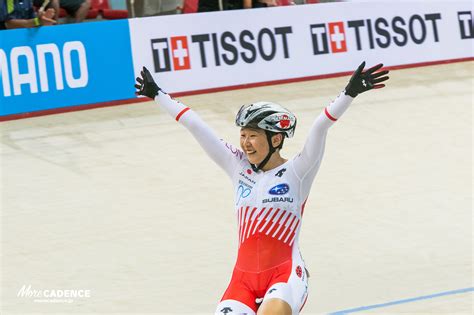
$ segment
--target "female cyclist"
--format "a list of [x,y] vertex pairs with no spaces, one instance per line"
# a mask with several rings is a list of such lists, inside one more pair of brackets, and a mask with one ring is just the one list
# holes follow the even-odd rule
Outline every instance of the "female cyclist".
[[233,182],[235,194],[235,207],[238,223],[238,256],[229,285],[216,309],[215,314],[260,314],[283,315],[298,314],[307,299],[308,275],[298,247],[298,239],[304,207],[314,178],[319,168],[323,155],[326,136],[329,128],[344,112],[358,94],[373,89],[381,88],[386,85],[380,83],[388,79],[388,70],[381,71],[382,63],[364,71],[364,61],[354,73],[344,91],[317,117],[301,152],[288,161],[279,154],[285,137],[290,138],[294,135],[297,120],[293,113],[279,105],[271,102],[259,102],[242,106],[237,114],[235,122],[240,128],[240,150],[221,140],[192,110],[172,98],[157,86],[149,71],[144,67],[136,83],[137,94],[146,96],[155,100],[166,111],[189,130],[206,152],[227,174]]

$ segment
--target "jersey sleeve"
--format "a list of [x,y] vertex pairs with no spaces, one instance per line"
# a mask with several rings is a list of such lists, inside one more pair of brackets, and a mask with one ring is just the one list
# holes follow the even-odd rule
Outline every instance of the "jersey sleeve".
[[347,95],[346,96],[343,91],[330,105],[326,107],[322,113],[317,117],[312,126],[302,151],[294,158],[294,168],[296,174],[302,183],[302,187],[301,191],[303,195],[307,196],[312,183],[321,163],[324,152],[326,137],[329,129],[342,115],[347,109],[352,102],[353,98]]
[[192,110],[180,102],[173,99],[167,94],[160,91],[155,98],[155,102],[159,104],[164,110],[190,131],[193,136],[208,155],[216,163],[231,177],[238,164],[243,158],[243,152],[220,139],[212,129]]

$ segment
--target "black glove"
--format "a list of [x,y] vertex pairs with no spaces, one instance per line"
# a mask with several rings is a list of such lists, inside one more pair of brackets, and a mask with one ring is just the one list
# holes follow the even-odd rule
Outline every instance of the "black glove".
[[158,96],[158,92],[161,90],[155,82],[151,74],[147,68],[143,66],[143,70],[141,72],[141,76],[143,77],[137,77],[136,80],[139,84],[135,84],[135,88],[138,89],[135,94],[146,96],[152,99],[154,99],[157,94]]
[[359,94],[372,89],[377,89],[385,87],[385,84],[377,84],[389,79],[389,76],[384,76],[390,72],[387,70],[376,72],[376,71],[383,67],[383,64],[379,64],[369,69],[364,72],[363,71],[365,64],[365,60],[357,69],[353,74],[348,84],[345,89],[345,94],[355,98]]

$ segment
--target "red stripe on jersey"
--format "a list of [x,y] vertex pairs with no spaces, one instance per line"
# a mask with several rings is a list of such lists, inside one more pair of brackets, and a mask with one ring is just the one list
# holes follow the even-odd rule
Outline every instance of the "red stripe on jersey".
[[269,229],[267,229],[266,235],[268,235],[272,233],[272,232],[274,233],[276,229],[280,226],[281,221],[284,217],[287,211],[285,210],[284,210],[279,217],[275,220],[274,221],[272,225]]
[[238,218],[238,223],[237,221],[238,227],[239,228],[240,228],[241,220],[241,212],[243,207],[242,206],[239,210],[238,208],[238,214],[237,212]]
[[285,220],[282,224],[280,224],[278,228],[274,233],[272,236],[274,239],[275,237],[282,227],[285,226],[286,222],[287,223],[291,216],[291,212],[288,212],[288,214]]
[[337,118],[334,117],[330,115],[326,107],[325,109],[325,113],[328,118],[333,121],[337,121]]
[[243,232],[243,236],[242,238],[244,241],[247,237],[246,234],[248,234],[249,226],[250,226],[252,222],[251,220],[254,213],[257,208],[258,207],[254,207],[249,216],[248,215],[248,220],[245,221],[245,227]]
[[301,311],[305,305],[305,304],[307,300],[308,295],[306,295],[305,299],[299,311],[301,312]]
[[290,238],[289,245],[291,246],[295,238],[297,233],[296,234],[298,226],[301,221],[299,219],[294,229],[293,228],[293,232],[291,234],[289,240]]
[[293,223],[297,223],[293,226],[292,224],[290,227],[289,232],[287,236],[284,240],[284,243],[287,243],[287,241],[292,238],[290,238],[293,233],[295,232],[300,220],[298,219]]
[[239,239],[239,246],[240,244],[240,233],[241,221],[241,217],[242,207],[241,207],[238,212],[238,227],[239,235],[238,233]]
[[301,218],[303,215],[304,211],[307,200],[307,198],[303,203],[301,209]]
[[190,109],[191,108],[187,107],[181,111],[176,117],[176,121],[180,121],[179,120],[184,113]]
[[274,208],[269,208],[269,209],[262,220],[259,220],[259,221],[256,227],[255,226],[256,230],[260,230],[262,226],[267,220],[267,218],[273,209]]
[[[239,231],[239,237],[240,237],[240,233],[241,219],[241,215],[242,207],[240,209],[239,208],[237,213],[238,219],[238,223],[237,221],[238,226],[237,227]],[[240,238],[239,239],[239,245],[240,243]]]
[[247,206],[245,210],[241,214],[241,219],[239,233],[239,243],[242,243],[243,237],[242,239],[243,233],[243,227],[246,214],[249,208],[249,206]]
[[[249,223],[249,229],[248,227],[247,232],[245,238],[248,238],[250,235],[251,231],[254,226],[257,219],[262,212],[265,208],[261,209],[259,213],[258,210],[255,213],[255,217],[254,215],[252,220],[252,217],[250,217],[251,221]],[[256,207],[255,209],[257,209]]]
[[268,229],[269,228],[265,229],[267,227],[268,223],[273,222],[274,222],[274,220],[277,214],[279,213],[280,209],[277,209],[270,220],[266,220],[268,221],[262,226],[262,228],[258,231],[261,232],[265,233]]
[[[251,226],[250,227],[248,234],[250,233],[252,233],[252,235],[253,235],[256,229],[256,225],[258,221],[258,219],[266,208],[267,207],[265,207],[261,209],[258,215],[257,215],[253,221]],[[249,232],[251,231],[253,230],[253,232]],[[247,235],[247,236],[248,237],[250,235]]]
[[244,207],[241,207],[239,213],[239,236],[240,238],[240,233],[242,226],[242,221],[244,209]]
[[281,240],[283,236],[287,234],[294,222],[296,218],[296,216],[293,216],[293,218],[291,222],[280,235],[278,239],[279,240]]

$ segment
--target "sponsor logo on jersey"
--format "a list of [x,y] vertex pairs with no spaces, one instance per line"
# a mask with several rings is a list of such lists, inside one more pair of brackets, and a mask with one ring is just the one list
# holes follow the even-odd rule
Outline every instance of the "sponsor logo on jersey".
[[233,309],[229,307],[225,307],[219,311],[222,312],[220,313],[226,314],[234,311],[233,310]]
[[235,148],[230,144],[229,144],[222,139],[221,139],[225,144],[226,148],[227,148],[237,157],[241,160],[243,159],[243,152],[240,150],[236,148]]
[[284,169],[281,169],[274,175],[281,178],[283,175],[283,174],[286,170],[286,168],[282,168]]
[[236,205],[239,203],[242,198],[245,198],[249,196],[251,192],[251,187],[247,185],[244,185],[240,184],[237,189],[236,198]]
[[301,266],[298,265],[296,268],[296,270],[295,270],[298,277],[301,278],[303,274]]
[[251,189],[254,187],[250,185],[241,180],[239,180],[239,185],[241,186],[245,186],[247,188]]
[[291,203],[293,202],[293,198],[287,197],[274,197],[270,198],[267,198],[262,200],[262,203],[277,202],[287,202]]
[[289,192],[289,185],[284,183],[280,184],[279,184],[271,188],[268,193],[272,195],[283,195]]
[[[256,184],[256,182],[251,178],[247,176],[244,172],[241,172],[238,174],[253,184]],[[248,170],[247,171],[248,173]]]

